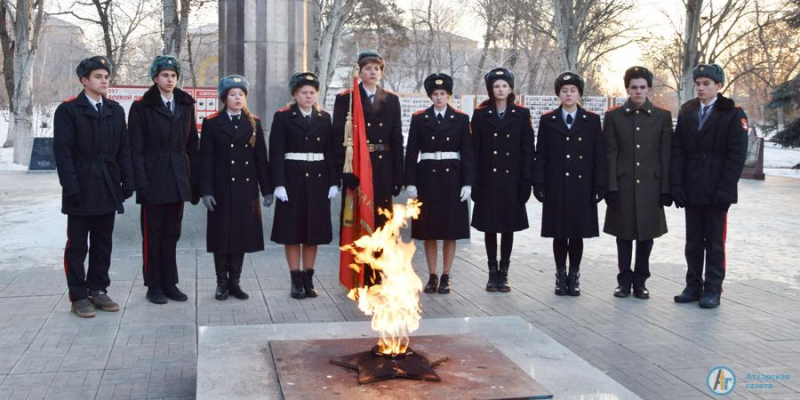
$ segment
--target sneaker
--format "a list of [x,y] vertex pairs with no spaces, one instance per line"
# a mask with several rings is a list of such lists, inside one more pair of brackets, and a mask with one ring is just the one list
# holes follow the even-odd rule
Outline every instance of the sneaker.
[[96,312],[95,308],[92,304],[88,299],[84,299],[73,302],[71,306],[71,312],[82,318],[91,318],[96,316]]
[[89,290],[88,294],[90,302],[97,308],[103,311],[110,312],[116,312],[120,309],[119,305],[110,298],[105,291],[95,290]]

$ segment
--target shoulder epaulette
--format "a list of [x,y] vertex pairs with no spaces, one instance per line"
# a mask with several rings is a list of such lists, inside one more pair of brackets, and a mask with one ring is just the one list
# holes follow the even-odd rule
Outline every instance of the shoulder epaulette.
[[584,110],[586,113],[587,114],[597,115],[597,114],[589,110],[584,109]]
[[351,93],[352,91],[351,89],[347,89],[343,91],[338,94],[339,95],[347,95]]
[[606,112],[609,112],[620,108],[625,104],[619,104],[617,105],[616,105],[607,109]]
[[482,104],[477,106],[476,105],[475,110],[479,110],[484,109],[488,107],[488,105]]
[[394,92],[388,89],[384,88],[383,87],[383,91],[390,94],[397,96],[397,93]]
[[72,96],[72,97],[66,99],[61,102],[65,103],[68,103],[76,100],[77,98],[76,96]]
[[424,113],[428,110],[426,109],[423,109],[419,110],[413,113],[412,116],[416,116]]
[[285,112],[290,110],[291,108],[291,106],[287,106],[282,108],[276,111],[280,112]]
[[543,113],[542,114],[542,115],[546,115],[551,114],[556,110],[550,110],[546,111]]
[[454,111],[457,113],[464,115],[469,116],[467,113],[460,109],[454,108]]
[[205,120],[209,120],[214,118],[218,116],[219,114],[219,112],[216,112],[210,115],[207,115],[205,118]]

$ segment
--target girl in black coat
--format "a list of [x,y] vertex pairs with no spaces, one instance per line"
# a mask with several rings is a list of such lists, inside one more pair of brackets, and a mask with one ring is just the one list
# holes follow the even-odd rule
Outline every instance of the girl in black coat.
[[[291,297],[299,299],[318,296],[313,284],[314,267],[318,244],[329,244],[332,240],[332,230],[330,200],[338,194],[338,177],[335,167],[331,117],[327,112],[321,110],[317,102],[319,83],[317,76],[310,72],[292,74],[289,86],[294,100],[289,106],[277,111],[274,117],[270,135],[271,176],[275,187],[275,196],[279,201],[276,206],[271,241],[284,245],[291,276]],[[303,270],[299,269],[302,255]]]
[[208,210],[207,251],[213,253],[217,280],[215,295],[216,300],[226,300],[229,294],[241,300],[249,297],[240,287],[239,282],[242,271],[245,253],[264,250],[262,215],[259,203],[259,192],[264,196],[263,205],[268,207],[273,203],[268,170],[267,149],[260,120],[249,111],[246,105],[248,87],[246,79],[239,75],[231,75],[220,80],[218,89],[224,111],[205,118],[203,124],[201,146],[200,184],[203,203]]
[[[540,121],[537,145],[534,184],[534,195],[543,205],[541,236],[554,238],[553,248],[557,269],[555,295],[580,296],[579,273],[583,249],[583,238],[599,237],[597,205],[604,197],[607,185],[606,156],[599,116],[584,109],[578,105],[585,84],[580,76],[571,72],[564,72],[555,80],[555,90],[561,102],[561,107],[553,111],[543,114]],[[570,264],[568,276],[566,264],[568,255]]]
[[[449,274],[456,248],[456,240],[469,238],[469,213],[467,201],[470,197],[471,187],[474,178],[472,148],[468,115],[448,105],[452,93],[453,81],[450,76],[443,74],[432,74],[424,80],[425,89],[434,104],[428,108],[414,113],[411,120],[405,162],[405,181],[410,198],[419,198],[422,204],[420,215],[412,223],[412,238],[424,241],[425,252],[430,276],[424,292],[431,293],[437,291],[442,294],[450,293]],[[443,273],[440,281],[436,274],[438,240],[443,241]]]
[[[514,75],[506,68],[496,68],[485,75],[485,82],[490,99],[482,104],[474,111],[472,120],[473,146],[476,155],[477,175],[472,197],[475,202],[472,226],[485,233],[485,245],[488,259],[489,277],[485,291],[509,292],[508,274],[514,232],[529,228],[525,204],[530,199],[534,158],[534,137],[529,109],[514,103]],[[501,233],[501,251],[499,269],[497,258],[497,233]]]

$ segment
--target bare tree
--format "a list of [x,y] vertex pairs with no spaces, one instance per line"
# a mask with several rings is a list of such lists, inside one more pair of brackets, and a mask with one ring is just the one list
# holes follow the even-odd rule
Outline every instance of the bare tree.
[[336,69],[338,59],[339,43],[343,27],[359,0],[314,0],[314,24],[313,33],[316,40],[312,57],[313,68],[320,80],[320,99],[324,100]]
[[[4,74],[6,89],[9,95],[10,112],[13,116],[10,120],[7,138],[4,148],[14,146],[14,162],[20,164],[29,164],[33,127],[33,95],[32,78],[33,64],[44,19],[44,0],[17,0],[13,11],[9,0],[0,0],[0,42],[2,46],[4,61]],[[13,26],[13,38],[8,28]]]
[[217,0],[162,0],[162,38],[164,46],[161,54],[172,55],[179,59],[183,50],[182,47],[186,40],[187,31],[192,10],[198,9]]

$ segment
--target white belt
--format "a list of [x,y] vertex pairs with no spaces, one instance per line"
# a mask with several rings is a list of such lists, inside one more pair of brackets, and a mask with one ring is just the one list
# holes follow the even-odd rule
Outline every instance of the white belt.
[[420,161],[427,160],[460,160],[460,152],[433,152],[431,153],[421,153],[419,159]]
[[307,161],[311,162],[316,161],[324,161],[325,158],[323,153],[285,153],[284,158],[286,160],[303,161]]

